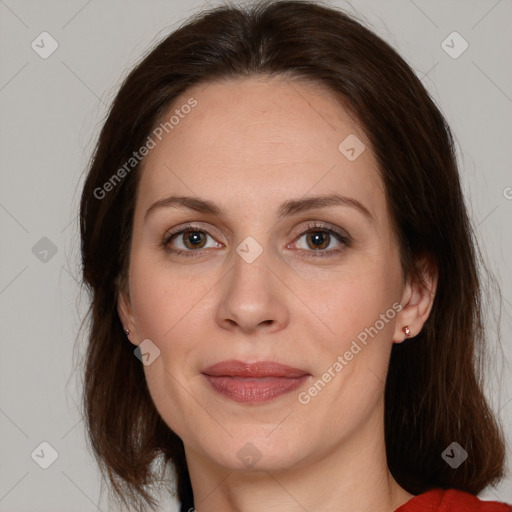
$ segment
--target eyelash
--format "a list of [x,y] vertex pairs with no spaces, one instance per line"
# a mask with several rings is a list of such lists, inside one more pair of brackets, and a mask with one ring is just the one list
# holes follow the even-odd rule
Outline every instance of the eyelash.
[[[199,227],[192,224],[188,224],[178,231],[165,235],[162,244],[163,248],[176,255],[187,257],[196,257],[201,254],[204,250],[187,250],[187,251],[172,249],[172,250],[167,247],[173,238],[188,231],[197,232],[212,236],[209,232]],[[324,225],[314,222],[307,225],[305,229],[295,235],[295,239],[299,239],[303,236],[312,232],[320,232],[332,235],[340,242],[347,247],[350,247],[351,243],[351,239],[348,235],[344,235]],[[317,257],[330,257],[344,250],[342,247],[341,249],[321,250],[322,249],[317,250],[299,249],[299,250],[309,254],[305,257],[319,258]]]

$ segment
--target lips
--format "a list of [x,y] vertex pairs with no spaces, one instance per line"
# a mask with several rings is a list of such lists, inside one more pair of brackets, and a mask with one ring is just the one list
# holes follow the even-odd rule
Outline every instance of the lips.
[[310,375],[308,372],[272,361],[267,361],[252,363],[231,360],[221,362],[204,369],[202,373],[208,381],[213,390],[237,402],[263,402],[268,401],[290,392],[303,385]]

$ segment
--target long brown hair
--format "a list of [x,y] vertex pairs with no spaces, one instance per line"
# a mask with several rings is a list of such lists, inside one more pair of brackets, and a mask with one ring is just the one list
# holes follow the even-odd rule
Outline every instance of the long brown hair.
[[[140,163],[106,191],[104,186],[145,141],[175,98],[193,85],[216,80],[265,75],[307,80],[329,88],[345,108],[349,108],[364,128],[377,159],[400,251],[403,274],[421,279],[415,263],[420,256],[427,255],[439,269],[438,285],[431,314],[422,331],[412,341],[393,347],[385,391],[385,432],[389,468],[400,485],[415,495],[435,487],[456,488],[475,494],[502,477],[505,452],[503,434],[484,397],[479,363],[485,341],[478,262],[479,252],[461,190],[450,128],[428,93],[406,62],[386,43],[355,18],[323,4],[306,1],[265,2],[246,7],[223,6],[201,12],[163,40],[130,72],[117,94],[101,132],[84,186],[80,209],[83,279],[91,291],[90,326],[84,376],[83,412],[91,445],[102,472],[109,478],[114,493],[122,502],[139,508],[156,503],[149,489],[158,478],[154,462],[173,463],[178,475],[178,492],[183,511],[194,505],[182,440],[163,422],[151,400],[140,361],[133,355],[133,345],[125,338],[116,308],[117,295],[127,269],[135,199]],[[440,455],[455,440],[470,454],[468,460],[454,471]]]

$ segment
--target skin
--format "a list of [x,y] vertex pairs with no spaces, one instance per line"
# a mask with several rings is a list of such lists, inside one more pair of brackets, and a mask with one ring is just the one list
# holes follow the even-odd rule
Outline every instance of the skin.
[[[387,468],[384,435],[384,386],[391,348],[406,339],[402,327],[409,326],[412,337],[420,331],[431,310],[437,276],[425,267],[428,288],[402,276],[398,250],[377,165],[366,135],[329,92],[315,84],[290,79],[261,77],[212,83],[191,88],[175,102],[170,113],[193,96],[199,104],[147,155],[138,188],[127,287],[119,294],[118,311],[133,345],[149,339],[161,352],[144,370],[152,398],[163,419],[183,440],[198,512],[222,511],[277,511],[390,512],[413,497],[398,485]],[[249,362],[275,360],[312,374],[302,388],[264,403],[237,403],[214,391],[200,371],[207,366],[230,358]],[[403,308],[305,405],[298,400],[351,345],[352,341],[398,301]],[[372,220],[353,207],[337,205],[305,211],[278,220],[277,209],[284,200],[335,193],[356,199],[369,210]],[[172,195],[197,196],[214,202],[225,211],[221,217],[177,206],[156,208],[145,217],[152,203]],[[320,250],[342,250],[321,258],[310,236],[297,234],[307,229],[310,220],[350,235],[352,242],[346,246],[331,234]],[[209,233],[198,236],[203,248],[196,249],[180,234],[166,248],[161,246],[166,234],[190,221]],[[353,133],[367,146],[357,159],[351,162],[338,150],[339,143]],[[250,235],[264,251],[250,264],[235,250]],[[259,459],[251,468],[237,455],[249,441],[256,447]],[[203,253],[189,258],[171,253],[172,248]]]

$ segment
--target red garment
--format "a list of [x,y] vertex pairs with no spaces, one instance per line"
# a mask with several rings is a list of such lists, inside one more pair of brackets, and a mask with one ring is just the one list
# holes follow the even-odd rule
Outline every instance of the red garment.
[[492,501],[484,501],[471,494],[453,489],[433,489],[413,498],[395,510],[395,512],[512,512],[512,506],[502,502]]

